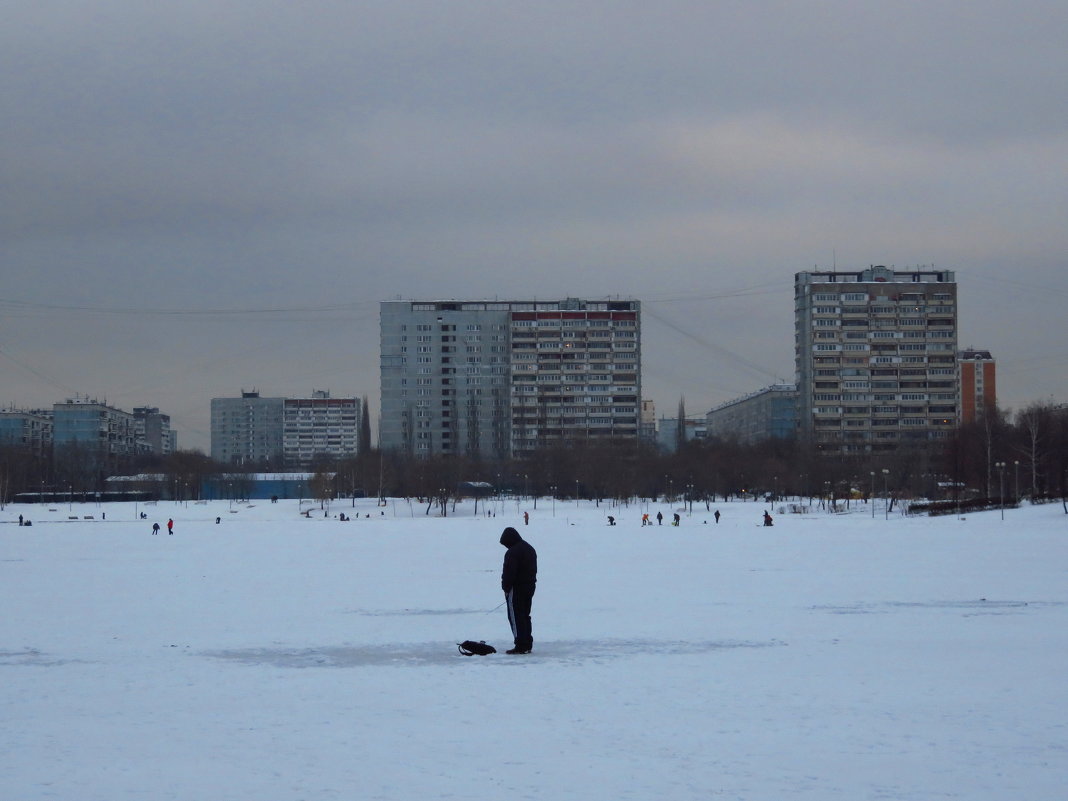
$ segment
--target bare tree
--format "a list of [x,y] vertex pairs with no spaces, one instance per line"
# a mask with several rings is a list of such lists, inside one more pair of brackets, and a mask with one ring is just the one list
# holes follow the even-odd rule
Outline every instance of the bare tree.
[[684,448],[687,442],[686,429],[686,420],[685,401],[684,397],[680,397],[677,414],[677,424],[675,448],[676,452],[681,452]]
[[1025,456],[1029,467],[1031,496],[1039,494],[1040,468],[1045,464],[1048,447],[1048,443],[1052,430],[1052,406],[1036,403],[1029,406],[1017,414],[1015,420],[1019,444],[1017,450]]
[[369,404],[368,396],[364,395],[361,400],[361,413],[360,426],[357,447],[357,453],[362,455],[371,451],[371,430]]
[[319,471],[313,475],[310,481],[309,487],[315,499],[319,501],[321,509],[325,509],[326,503],[334,497],[334,476],[327,472],[323,471]]

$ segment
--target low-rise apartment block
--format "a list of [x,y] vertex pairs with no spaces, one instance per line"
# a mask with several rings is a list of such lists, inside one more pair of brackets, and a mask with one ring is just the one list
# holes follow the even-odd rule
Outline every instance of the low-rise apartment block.
[[733,440],[748,446],[772,438],[783,439],[794,438],[797,434],[797,405],[798,395],[796,386],[792,384],[776,384],[727,402],[709,411],[706,415],[706,429],[709,437],[725,440]]

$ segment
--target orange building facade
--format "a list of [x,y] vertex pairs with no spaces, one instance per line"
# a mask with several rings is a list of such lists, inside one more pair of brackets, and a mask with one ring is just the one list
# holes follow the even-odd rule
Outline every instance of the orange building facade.
[[960,379],[960,421],[962,425],[976,422],[986,410],[996,407],[996,362],[989,351],[966,349],[957,354]]

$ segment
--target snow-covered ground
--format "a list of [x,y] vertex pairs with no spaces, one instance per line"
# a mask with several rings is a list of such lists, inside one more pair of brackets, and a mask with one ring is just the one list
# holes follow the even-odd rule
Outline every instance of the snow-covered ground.
[[[382,510],[370,500],[300,517],[297,501],[210,504],[8,506],[0,517],[0,799],[237,801],[487,799],[943,799],[1037,801],[1064,799],[1068,783],[1068,519],[1059,504],[958,517],[907,518],[862,506],[849,514],[777,514],[773,529],[759,526],[763,504],[722,504],[720,525],[700,505],[675,526],[640,527],[641,512],[675,511],[665,504],[612,508],[542,499],[498,505],[490,519],[463,506],[444,520],[398,499]],[[462,657],[454,644],[468,637],[510,647],[499,579],[503,526],[514,525],[538,549],[541,573],[533,610],[535,651],[527,656]],[[17,527],[20,512],[34,525]]]

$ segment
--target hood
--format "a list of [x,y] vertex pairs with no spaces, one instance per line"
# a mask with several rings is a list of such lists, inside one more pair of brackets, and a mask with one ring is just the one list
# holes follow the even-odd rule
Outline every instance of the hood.
[[511,527],[508,527],[504,529],[500,538],[500,543],[504,546],[509,548],[517,544],[523,540],[516,529]]

